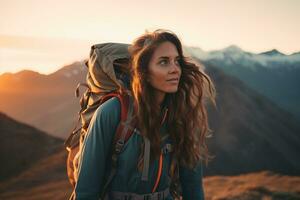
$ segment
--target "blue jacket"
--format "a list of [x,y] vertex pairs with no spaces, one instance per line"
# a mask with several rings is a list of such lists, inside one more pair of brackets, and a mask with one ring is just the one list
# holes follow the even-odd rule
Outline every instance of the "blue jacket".
[[[83,145],[81,157],[79,164],[78,180],[75,188],[76,200],[98,200],[104,184],[104,179],[109,173],[111,164],[110,155],[111,146],[120,118],[120,101],[116,98],[112,98],[100,106],[96,111],[90,123]],[[135,133],[128,141],[118,159],[118,165],[117,172],[110,186],[109,191],[129,192],[133,193],[142,194],[150,193],[155,183],[158,167],[158,160],[155,160],[149,167],[149,177],[148,181],[141,181],[141,172],[138,171],[137,166],[139,152],[140,142],[142,142],[142,137]],[[188,200],[204,200],[204,195],[202,181],[202,166],[200,161],[194,170],[188,169],[182,166],[179,167],[179,175],[183,194],[183,199]],[[162,175],[158,186],[157,191],[161,191],[165,189],[169,186],[169,178],[168,174],[170,163],[170,154],[166,154],[163,161]],[[161,133],[162,137],[166,135],[166,125],[161,126]],[[173,200],[170,194],[165,200]],[[161,143],[170,142],[168,138]]]

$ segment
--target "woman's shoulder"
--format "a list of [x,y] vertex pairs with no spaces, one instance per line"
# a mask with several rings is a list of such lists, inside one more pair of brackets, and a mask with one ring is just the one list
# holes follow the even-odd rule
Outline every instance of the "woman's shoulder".
[[100,105],[98,109],[102,110],[102,112],[109,112],[115,110],[120,110],[121,108],[120,102],[118,98],[117,97],[113,97],[109,99],[102,104]]
[[120,115],[121,105],[117,97],[113,97],[106,101],[97,108],[94,115],[96,116],[96,118],[114,119],[116,120],[119,119]]

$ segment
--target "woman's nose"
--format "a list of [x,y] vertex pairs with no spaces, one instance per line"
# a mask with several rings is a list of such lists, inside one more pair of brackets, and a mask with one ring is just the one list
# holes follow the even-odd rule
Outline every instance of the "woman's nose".
[[180,71],[180,67],[179,64],[175,63],[177,62],[172,62],[171,64],[170,73],[178,73]]

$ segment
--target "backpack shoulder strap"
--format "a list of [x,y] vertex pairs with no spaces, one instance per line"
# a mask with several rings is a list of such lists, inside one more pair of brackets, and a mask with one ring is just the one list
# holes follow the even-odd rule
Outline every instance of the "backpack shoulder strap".
[[117,144],[118,140],[122,139],[122,135],[124,135],[123,139],[125,143],[131,136],[133,134],[136,123],[136,122],[134,114],[134,103],[132,98],[129,94],[125,92],[119,93],[115,92],[117,93],[110,93],[102,97],[101,102],[101,104],[113,97],[115,97],[119,100],[121,107],[120,122],[117,128],[113,143],[114,145]]
[[121,119],[116,131],[112,147],[112,168],[109,176],[105,184],[101,193],[101,199],[104,199],[105,196],[107,191],[108,187],[116,173],[117,169],[117,162],[119,154],[122,152],[124,146],[129,139],[133,134],[135,130],[134,128],[136,124],[136,120],[134,120],[134,106],[132,98],[127,94],[109,94],[111,95],[106,98],[116,97],[119,99],[121,106]]

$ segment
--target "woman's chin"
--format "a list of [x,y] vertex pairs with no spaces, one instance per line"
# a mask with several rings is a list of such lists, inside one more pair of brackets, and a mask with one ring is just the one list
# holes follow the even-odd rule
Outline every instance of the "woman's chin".
[[176,88],[168,90],[166,93],[176,93],[178,91],[178,87],[176,87]]

